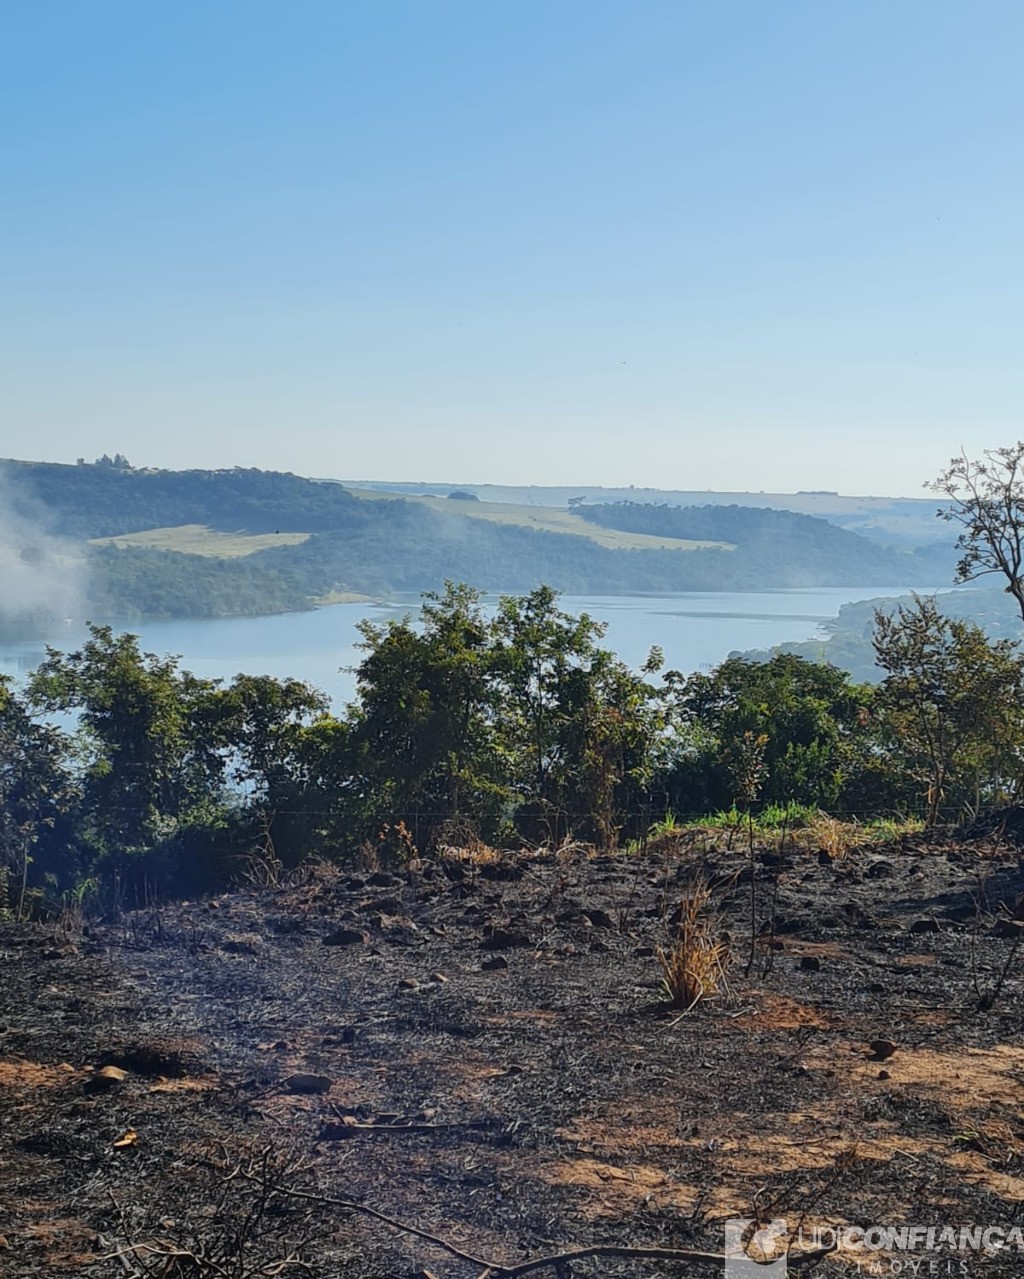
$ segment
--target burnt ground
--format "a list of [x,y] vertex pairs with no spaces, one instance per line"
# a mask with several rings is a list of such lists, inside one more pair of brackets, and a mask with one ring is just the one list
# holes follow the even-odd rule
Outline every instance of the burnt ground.
[[[442,862],[399,874],[318,871],[286,888],[242,892],[125,916],[115,923],[0,926],[0,1272],[5,1276],[253,1276],[262,1274],[459,1279],[482,1274],[481,1258],[509,1266],[562,1248],[597,1243],[722,1251],[722,1222],[735,1214],[813,1223],[1019,1225],[1024,1217],[1024,953],[1011,918],[1024,887],[1019,853],[987,842],[929,844],[920,839],[828,860],[812,849],[758,853],[755,883],[761,932],[748,977],[751,881],[746,852],[663,845],[633,857],[509,856],[498,862]],[[667,939],[667,919],[699,867],[734,948],[728,990],[682,1016],[666,1008],[654,947]],[[720,1275],[718,1264],[601,1257],[572,1263],[572,1276]],[[477,1260],[475,1264],[376,1219],[299,1193],[363,1204],[444,1239]],[[969,1257],[965,1273],[1020,1274],[1024,1261],[1019,1253]],[[862,1254],[836,1253],[815,1265],[814,1275],[856,1274]],[[981,1001],[1009,960],[1007,981],[990,1008]],[[868,1046],[881,1038],[896,1046],[884,1062]],[[323,940],[347,928],[348,945]]]

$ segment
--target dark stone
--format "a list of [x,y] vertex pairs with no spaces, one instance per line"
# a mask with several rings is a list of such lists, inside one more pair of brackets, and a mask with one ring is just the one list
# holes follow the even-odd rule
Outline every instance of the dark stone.
[[909,930],[911,934],[920,934],[939,933],[941,929],[938,921],[933,918],[924,918],[914,921],[911,925]]
[[403,914],[403,904],[398,897],[391,896],[385,896],[373,900],[369,904],[369,909],[386,915],[395,916],[399,916]]
[[594,927],[597,928],[612,931],[617,931],[617,925],[608,912],[599,908],[587,908],[584,913]]
[[526,948],[533,945],[531,938],[523,932],[505,928],[496,927],[488,930],[480,945],[482,949],[495,951],[519,948]]
[[332,1079],[323,1075],[301,1072],[289,1076],[284,1082],[285,1089],[290,1093],[302,1095],[321,1095],[329,1091],[333,1083]]
[[323,944],[334,946],[366,945],[369,941],[369,934],[361,930],[350,928],[340,928],[324,937]]
[[513,862],[498,860],[500,861],[486,863],[481,867],[480,874],[481,878],[494,882],[513,882],[522,879],[525,873],[523,867]]
[[815,972],[820,971],[821,967],[820,959],[816,956],[806,955],[801,958],[799,966],[802,971]]

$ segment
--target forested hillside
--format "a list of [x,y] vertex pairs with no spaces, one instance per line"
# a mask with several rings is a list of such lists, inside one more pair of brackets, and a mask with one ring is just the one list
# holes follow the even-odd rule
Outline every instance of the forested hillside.
[[320,484],[292,474],[251,469],[167,471],[98,464],[68,465],[7,461],[0,462],[0,477],[13,504],[31,513],[45,512],[49,532],[84,540],[156,528],[198,523],[225,530],[245,529],[252,532],[285,531],[312,531],[341,527],[371,519],[373,512],[338,485]]
[[[784,655],[798,657],[815,662],[825,662],[850,673],[856,680],[876,683],[882,679],[883,671],[877,664],[873,640],[879,613],[888,616],[900,609],[913,607],[913,598],[909,596],[858,601],[843,604],[835,620],[824,625],[825,635],[819,639],[787,643],[770,650],[752,650],[743,654],[744,660],[760,662]],[[1023,639],[1024,631],[1019,613],[1004,589],[970,588],[941,592],[934,597],[941,617],[976,623],[992,641]]]
[[[450,509],[394,498],[358,498],[340,486],[287,474],[244,469],[172,472],[131,468],[123,458],[91,464],[0,463],[0,480],[10,514],[7,553],[41,563],[57,554],[81,557],[85,610],[93,619],[258,614],[305,608],[346,591],[379,596],[436,589],[446,580],[471,580],[494,592],[527,591],[543,583],[569,593],[713,591],[852,585],[885,586],[949,581],[953,557],[938,550],[914,556],[882,547],[822,520],[785,511],[732,507],[676,508],[623,504],[579,508],[591,526],[725,546],[678,549],[606,546],[586,536],[473,517],[465,511],[477,504],[452,501]],[[100,541],[159,529],[160,548]],[[230,539],[211,537],[204,554],[184,553],[196,549],[196,529],[233,535]],[[294,537],[267,549],[269,534],[309,535],[297,544]]]
[[[631,502],[576,506],[576,513],[599,526],[650,535],[727,542],[735,546],[747,576],[773,581],[784,564],[788,585],[817,585],[862,582],[869,585],[892,572],[894,561],[902,563],[906,582],[915,574],[945,580],[951,576],[954,556],[945,546],[932,545],[904,555],[818,518],[786,510],[735,505],[673,506]],[[801,573],[806,574],[806,582],[797,581]]]

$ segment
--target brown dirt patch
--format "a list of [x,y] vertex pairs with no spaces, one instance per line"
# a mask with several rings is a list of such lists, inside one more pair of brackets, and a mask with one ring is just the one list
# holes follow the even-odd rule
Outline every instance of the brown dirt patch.
[[783,952],[797,958],[807,956],[840,960],[850,958],[850,953],[846,947],[834,942],[814,942],[785,937],[777,939],[776,944]]
[[[884,1082],[887,1088],[911,1088],[919,1095],[935,1099],[948,1111],[966,1113],[995,1105],[1018,1106],[1021,1100],[1024,1075],[1024,1047],[999,1043],[988,1049],[966,1048],[945,1052],[917,1047],[899,1048],[894,1056],[883,1062],[890,1079]],[[860,1087],[878,1087],[879,1063],[869,1059],[867,1053],[857,1053],[857,1045],[833,1045],[809,1051],[803,1058],[806,1068],[833,1070],[852,1078]]]
[[68,1085],[75,1077],[75,1071],[67,1064],[52,1066],[30,1061],[0,1060],[0,1087],[17,1089],[46,1088],[54,1088]]
[[205,1092],[217,1087],[218,1080],[214,1077],[204,1077],[200,1078],[160,1079],[149,1087],[147,1091],[152,1094],[167,1094]]
[[[754,992],[749,997],[755,1006],[750,1010],[733,1019],[733,1025],[741,1029],[765,1032],[777,1030],[794,1030],[806,1027],[821,1029],[830,1029],[843,1025],[843,1019],[832,1013],[780,994]],[[741,996],[741,1002],[747,1002],[748,996]]]
[[637,1211],[641,1207],[693,1211],[701,1194],[696,1187],[678,1182],[656,1166],[632,1163],[619,1165],[588,1158],[580,1158],[545,1164],[533,1174],[548,1185],[584,1192],[584,1200],[579,1209],[590,1219],[606,1219]]

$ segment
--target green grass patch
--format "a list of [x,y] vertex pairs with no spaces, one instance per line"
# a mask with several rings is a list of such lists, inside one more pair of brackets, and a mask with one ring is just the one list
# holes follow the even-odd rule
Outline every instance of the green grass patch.
[[181,526],[151,529],[135,533],[92,539],[91,544],[97,546],[112,545],[121,547],[171,551],[214,558],[238,558],[271,548],[299,544],[307,540],[311,534],[300,532],[254,534],[240,531],[230,533],[218,531],[201,524],[187,524]]
[[787,847],[809,850],[825,849],[833,858],[840,858],[858,848],[889,843],[908,835],[917,834],[924,830],[924,822],[920,818],[901,816],[878,817],[863,821],[853,817],[836,817],[810,806],[791,803],[784,805],[769,805],[752,815],[736,807],[683,821],[670,814],[650,827],[645,840],[631,840],[627,846],[626,852],[638,852],[643,846],[671,839],[704,835],[714,843],[733,846],[737,840],[745,840],[752,834],[755,841],[762,844],[774,844],[784,839]]
[[602,546],[613,549],[646,549],[687,551],[705,548],[735,549],[730,543],[690,540],[636,533],[600,527],[567,510],[560,508],[478,501],[454,501],[444,497],[410,495],[372,490],[348,489],[353,496],[366,500],[382,500],[405,501],[425,506],[449,515],[453,514],[500,524],[524,527],[549,532],[582,536]]

